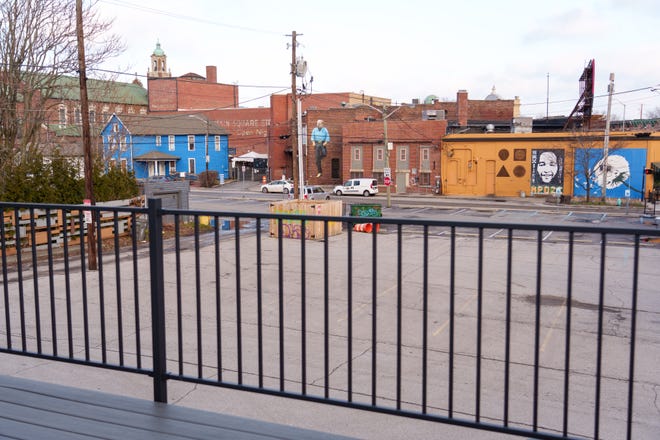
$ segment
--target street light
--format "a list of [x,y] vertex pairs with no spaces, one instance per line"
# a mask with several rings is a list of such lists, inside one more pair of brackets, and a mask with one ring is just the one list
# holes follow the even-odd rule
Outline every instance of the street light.
[[205,141],[205,172],[206,170],[205,177],[205,181],[207,187],[209,178],[208,176],[210,156],[209,158],[209,147],[208,143],[209,137],[209,121],[208,117],[202,118],[196,115],[189,115],[189,117],[194,118],[203,122],[205,122],[206,126]]

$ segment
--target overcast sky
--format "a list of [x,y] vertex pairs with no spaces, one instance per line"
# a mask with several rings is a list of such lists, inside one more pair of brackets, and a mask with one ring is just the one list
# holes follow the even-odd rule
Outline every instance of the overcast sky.
[[494,86],[502,99],[520,98],[522,116],[569,115],[579,98],[579,76],[591,58],[596,66],[594,113],[606,114],[609,73],[615,73],[615,93],[612,103],[612,117],[638,118],[641,112],[660,111],[660,9],[655,0],[555,0],[551,2],[509,0],[493,1],[364,0],[308,2],[281,0],[98,0],[103,17],[114,19],[114,30],[128,47],[124,54],[103,66],[110,70],[131,73],[117,79],[129,82],[136,73],[144,81],[155,44],[160,41],[173,77],[192,72],[205,76],[205,65],[217,65],[219,83],[238,84],[241,106],[252,107],[269,104],[267,99],[258,99],[273,93],[290,91],[291,32],[299,34],[297,53],[306,59],[309,71],[304,81],[311,93],[352,92],[390,98],[398,104],[434,95],[443,100],[455,101],[457,90],[466,89],[471,99],[484,99]]

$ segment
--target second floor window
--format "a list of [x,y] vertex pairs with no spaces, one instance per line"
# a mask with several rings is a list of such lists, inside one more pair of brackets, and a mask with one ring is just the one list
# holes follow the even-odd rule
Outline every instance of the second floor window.
[[159,135],[158,134],[155,138],[155,142],[157,147],[160,147],[162,145],[161,140],[161,136]]
[[59,125],[62,127],[66,125],[66,107],[60,105],[58,114],[59,118]]
[[169,151],[174,151],[175,149],[175,136],[173,135],[169,135],[168,138],[168,147]]
[[221,146],[220,137],[221,136],[216,136],[218,135],[214,136],[215,148],[216,151],[220,151],[221,149],[220,144]]
[[80,124],[82,123],[81,112],[80,108],[75,108],[74,113],[74,123],[79,125]]
[[195,149],[195,136],[193,135],[188,135],[188,150],[190,151],[194,151]]

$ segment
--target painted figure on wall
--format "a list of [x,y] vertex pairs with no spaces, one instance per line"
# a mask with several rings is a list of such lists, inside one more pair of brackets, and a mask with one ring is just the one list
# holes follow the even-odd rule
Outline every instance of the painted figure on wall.
[[311,142],[315,149],[316,161],[317,170],[318,172],[316,177],[321,177],[322,173],[322,160],[327,154],[327,146],[330,140],[330,137],[328,131],[324,126],[323,120],[318,120],[316,128],[313,129],[311,136]]
[[[590,182],[590,196],[602,196],[603,174],[605,173],[606,196],[622,198],[627,194],[631,197],[643,197],[644,178],[643,171],[646,165],[647,153],[645,149],[626,149],[617,149],[616,152],[608,155],[606,170],[601,149],[593,149],[577,153],[589,156]],[[583,172],[576,172],[574,186],[574,196],[586,196],[587,183]],[[576,161],[581,160],[578,155]]]
[[531,194],[550,194],[563,189],[564,159],[564,151],[559,149],[553,149],[551,150],[532,150],[531,159]]

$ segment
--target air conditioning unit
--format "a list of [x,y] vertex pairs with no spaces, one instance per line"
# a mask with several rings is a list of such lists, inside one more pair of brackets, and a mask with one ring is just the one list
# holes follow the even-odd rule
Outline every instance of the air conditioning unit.
[[425,120],[444,120],[445,118],[445,110],[442,110],[430,109],[428,110],[424,110],[422,113],[422,119]]

